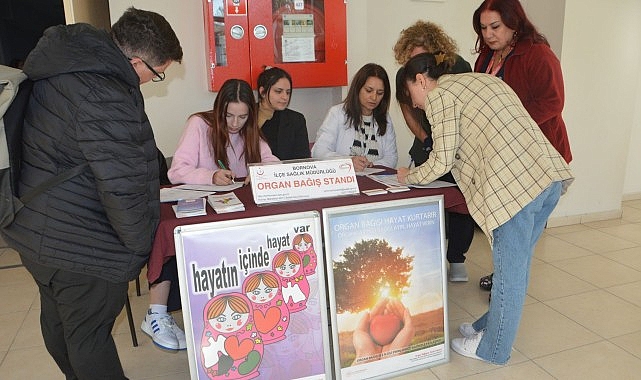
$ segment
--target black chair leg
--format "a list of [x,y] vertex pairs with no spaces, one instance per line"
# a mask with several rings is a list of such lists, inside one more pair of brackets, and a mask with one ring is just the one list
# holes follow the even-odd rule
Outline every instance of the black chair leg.
[[141,296],[140,283],[139,277],[138,276],[135,280],[136,292],[137,296]]
[[126,304],[125,304],[127,316],[128,321],[132,340],[133,346],[136,347],[138,346],[138,343],[134,324],[129,296],[127,294]]

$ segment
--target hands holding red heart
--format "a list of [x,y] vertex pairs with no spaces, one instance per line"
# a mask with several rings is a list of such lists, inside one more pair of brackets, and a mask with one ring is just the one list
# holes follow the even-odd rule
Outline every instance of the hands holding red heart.
[[353,342],[356,353],[356,358],[352,365],[363,363],[380,359],[382,354],[392,352],[407,347],[410,343],[414,335],[414,328],[409,310],[397,299],[389,299],[385,298],[378,302],[369,312],[364,312],[353,334]]

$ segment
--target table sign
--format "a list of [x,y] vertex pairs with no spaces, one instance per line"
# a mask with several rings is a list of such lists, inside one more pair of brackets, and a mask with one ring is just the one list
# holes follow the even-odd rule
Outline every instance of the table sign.
[[444,219],[443,196],[431,196],[329,208],[322,211],[333,346],[334,374],[340,379],[362,379],[394,377],[449,361],[448,315],[447,311]]
[[318,380],[331,378],[332,371],[324,270],[323,248],[319,213],[315,211],[177,226],[174,233],[191,379],[297,379]]
[[251,180],[251,186],[254,200],[257,205],[272,203],[333,197],[359,194],[359,189],[354,168],[350,158],[326,160],[295,160],[272,163],[249,164],[249,173]]

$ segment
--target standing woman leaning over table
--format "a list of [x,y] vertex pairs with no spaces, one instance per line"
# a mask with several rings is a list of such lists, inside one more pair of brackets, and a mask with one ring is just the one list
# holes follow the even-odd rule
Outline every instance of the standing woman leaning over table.
[[[169,169],[168,176],[172,183],[228,185],[232,183],[235,177],[247,177],[247,164],[252,163],[278,161],[262,138],[257,123],[256,99],[248,82],[236,79],[230,79],[223,84],[217,95],[212,110],[199,112],[190,116],[188,120]],[[174,257],[163,265],[159,278],[150,285],[150,305],[141,326],[142,331],[150,336],[157,346],[170,350],[179,350],[186,349],[186,336],[167,312],[180,309],[180,302],[176,261]]]
[[309,139],[304,115],[288,108],[290,103],[292,91],[292,79],[289,73],[279,67],[268,67],[259,74],[257,81],[258,91],[258,125],[267,141],[273,153],[281,160],[302,159],[310,157]]
[[353,78],[345,100],[341,103],[330,108],[317,134],[316,140],[312,150],[312,158],[328,158],[346,156],[351,156],[355,171],[359,172],[374,165],[378,165],[392,168],[396,167],[398,157],[395,133],[391,119],[388,112],[391,96],[389,78],[384,68],[378,64],[368,63],[359,69]]
[[[562,115],[564,104],[564,84],[560,62],[551,49],[547,40],[528,19],[519,0],[486,0],[476,10],[473,15],[473,28],[477,35],[476,50],[479,54],[474,65],[474,71],[491,74],[500,78],[514,90],[530,115],[537,123],[545,136],[569,164],[572,159],[570,146],[565,124]],[[481,278],[479,284],[483,289],[490,290],[492,286],[492,274]]]
[[504,364],[509,360],[521,317],[526,294],[534,248],[563,191],[572,182],[573,178],[568,165],[543,134],[512,89],[496,77],[478,73],[444,74],[449,67],[444,62],[444,54],[422,53],[410,59],[403,69],[402,78],[415,106],[423,109],[432,126],[433,150],[425,163],[416,169],[398,168],[398,180],[402,183],[427,184],[450,170],[464,196],[471,215],[488,238],[492,247],[495,283],[488,312],[472,324],[464,322],[459,329],[464,338],[452,339],[451,348],[462,355],[496,364]]

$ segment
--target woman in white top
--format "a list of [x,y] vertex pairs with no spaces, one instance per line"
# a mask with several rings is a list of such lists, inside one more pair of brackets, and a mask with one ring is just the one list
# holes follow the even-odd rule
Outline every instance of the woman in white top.
[[312,149],[312,158],[327,158],[345,156],[351,156],[356,171],[362,171],[366,168],[375,165],[395,168],[398,158],[395,133],[391,119],[388,113],[391,95],[390,83],[385,69],[379,65],[370,63],[363,66],[354,76],[345,100],[340,104],[331,107],[317,134],[316,140]]

